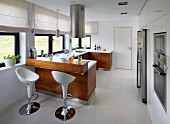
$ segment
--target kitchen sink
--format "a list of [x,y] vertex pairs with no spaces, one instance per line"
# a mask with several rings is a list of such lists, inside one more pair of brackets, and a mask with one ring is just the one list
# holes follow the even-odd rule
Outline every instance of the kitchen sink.
[[74,51],[78,53],[86,52],[87,51],[78,50]]

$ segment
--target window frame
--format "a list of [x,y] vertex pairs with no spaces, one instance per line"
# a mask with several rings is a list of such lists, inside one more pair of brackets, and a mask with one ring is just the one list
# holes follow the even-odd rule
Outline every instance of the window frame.
[[[6,35],[9,36],[7,35],[12,36],[10,35],[14,36],[15,40],[14,41],[14,53],[15,55],[19,55],[20,53],[20,43],[19,32],[0,32],[0,36]],[[0,62],[0,67],[5,67],[5,62]],[[17,60],[16,63],[19,63],[19,60]]]
[[[72,48],[72,50],[84,48],[82,46],[82,39],[80,37],[78,40],[78,48]],[[90,37],[90,47],[87,47],[87,49],[91,49],[91,35],[85,35],[85,37]]]
[[[85,48],[87,49],[91,49],[91,35],[85,35],[85,37],[90,37],[90,47]],[[82,45],[82,39],[81,42],[81,48],[83,48]]]
[[[61,34],[59,35],[63,37],[63,43],[61,44],[63,44],[62,48],[63,50],[57,51],[53,51],[52,49],[52,53],[54,53],[54,54],[63,52],[64,48],[65,50],[65,38],[64,34]],[[51,50],[53,47],[53,43],[51,47],[52,47]],[[53,35],[51,36],[55,36],[57,35]],[[53,39],[52,38],[52,40],[53,40]],[[51,40],[51,42],[52,42],[52,41]]]
[[[35,36],[48,36],[48,54],[50,54],[55,53],[53,54],[58,53],[59,53],[63,51],[65,49],[65,45],[64,42],[65,44],[65,39],[64,34],[61,34],[59,35],[63,37],[63,42],[62,40],[63,44],[63,47],[62,45],[63,50],[59,51],[53,51],[53,41],[52,43],[53,39],[53,36],[56,36],[53,34],[35,34]],[[38,56],[39,56],[39,55],[38,54]]]

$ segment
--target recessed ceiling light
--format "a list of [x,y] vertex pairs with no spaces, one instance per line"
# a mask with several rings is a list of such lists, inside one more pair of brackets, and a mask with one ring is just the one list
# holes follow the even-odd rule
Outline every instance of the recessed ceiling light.
[[127,12],[121,12],[123,13],[119,13],[122,15],[127,15]]
[[158,13],[163,12],[163,10],[156,10],[153,12]]
[[118,4],[119,6],[123,6],[128,4],[128,2],[119,2]]

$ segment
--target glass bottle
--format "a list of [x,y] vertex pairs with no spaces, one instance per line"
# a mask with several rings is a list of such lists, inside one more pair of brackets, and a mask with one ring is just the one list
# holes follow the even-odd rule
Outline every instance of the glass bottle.
[[82,63],[82,56],[78,56],[78,63]]
[[41,57],[45,56],[44,55],[44,50],[41,50]]
[[29,58],[33,58],[33,52],[32,48],[30,48],[29,53]]

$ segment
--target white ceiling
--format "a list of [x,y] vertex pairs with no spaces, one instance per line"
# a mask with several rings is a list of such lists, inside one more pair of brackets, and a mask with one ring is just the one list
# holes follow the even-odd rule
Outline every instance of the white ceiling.
[[[112,21],[110,20],[125,19],[136,19],[144,5],[147,0],[26,0],[28,1],[44,7],[52,10],[56,11],[56,9],[60,9],[59,13],[61,13],[69,16],[70,14],[70,6],[72,2],[76,4],[80,4],[85,6],[85,20],[88,21],[102,21],[107,20]],[[118,6],[118,2],[125,2],[123,1],[128,1],[128,5],[126,6]],[[128,12],[128,15],[120,15],[121,12]]]

